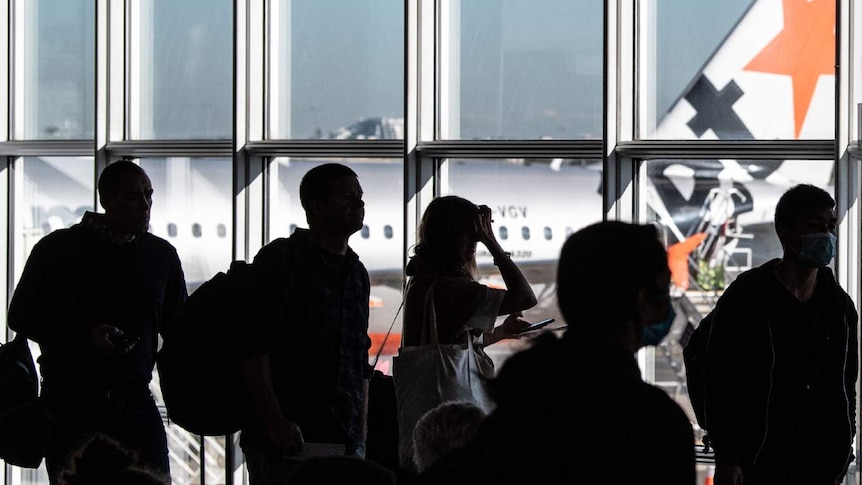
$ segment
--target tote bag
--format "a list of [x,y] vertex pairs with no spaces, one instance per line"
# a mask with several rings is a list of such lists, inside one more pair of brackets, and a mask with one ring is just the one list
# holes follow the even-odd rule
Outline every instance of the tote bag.
[[488,413],[493,409],[493,402],[488,395],[485,385],[486,380],[492,378],[495,372],[493,362],[481,347],[474,346],[470,332],[464,329],[465,340],[463,344],[440,344],[438,340],[436,314],[433,302],[433,283],[425,296],[424,323],[429,331],[428,342],[420,346],[401,347],[392,362],[397,404],[399,435],[399,455],[402,468],[414,471],[412,437],[412,432],[416,422],[426,412],[443,402],[461,400],[473,402]]

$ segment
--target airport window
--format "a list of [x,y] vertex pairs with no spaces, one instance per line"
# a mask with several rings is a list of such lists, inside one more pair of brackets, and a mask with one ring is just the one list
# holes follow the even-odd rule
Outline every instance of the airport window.
[[11,166],[19,179],[20,189],[15,194],[12,205],[8,207],[10,228],[13,241],[11,257],[15,262],[14,271],[16,281],[34,245],[44,236],[55,230],[71,226],[81,220],[82,211],[92,211],[95,187],[95,173],[92,157],[26,156],[14,158]]
[[448,140],[493,139],[587,139],[600,137],[602,130],[602,44],[586,33],[597,33],[595,26],[602,24],[602,2],[589,2],[516,0],[503,2],[455,2],[459,7],[440,10],[441,23],[451,33],[440,53],[440,82],[443,94],[444,116],[440,119],[441,137]]
[[140,140],[169,139],[230,139],[232,132],[232,37],[224,34],[233,31],[233,2],[229,0],[186,0],[174,2],[162,2],[154,0],[141,0],[133,3],[130,14],[132,22],[130,38],[132,52],[137,53],[130,64],[130,104],[129,121],[131,138]]
[[41,0],[15,2],[17,18],[23,20],[23,25],[15,25],[18,30],[29,33],[17,38],[20,56],[15,58],[14,71],[19,74],[10,78],[15,97],[23,103],[14,112],[12,137],[21,140],[88,140],[94,137],[95,93],[94,89],[95,59],[94,0]]
[[[297,190],[304,174],[313,166],[336,160],[356,170],[365,193],[366,223],[349,242],[371,273],[370,337],[383,352],[376,368],[389,374],[401,328],[397,320],[387,345],[382,344],[401,300],[401,274],[416,237],[418,214],[434,196],[455,194],[492,208],[494,233],[537,287],[552,286],[554,263],[566,238],[584,226],[605,219],[657,223],[668,246],[704,237],[674,276],[675,290],[703,315],[737,274],[781,254],[771,221],[779,194],[794,183],[809,183],[825,188],[839,200],[838,255],[833,262],[836,279],[860,302],[862,220],[857,218],[862,104],[862,36],[842,35],[861,31],[853,2],[748,0],[635,0],[631,2],[378,0],[370,3],[347,0],[135,0],[0,0],[0,20],[7,35],[0,36],[0,153],[0,202],[10,236],[1,242],[10,294],[34,245],[49,232],[78,223],[86,211],[101,212],[96,184],[99,169],[118,159],[133,159],[147,170],[155,190],[149,230],[177,248],[190,292],[237,259],[251,260],[262,245],[308,226]],[[168,421],[173,483],[230,483],[244,472],[242,453],[227,454],[232,438],[190,436]],[[691,416],[678,341],[638,354],[644,378],[665,391]],[[45,471],[7,467],[0,484],[48,485]],[[480,243],[477,258],[480,280],[498,284],[499,270]],[[524,316],[536,320],[558,310],[553,292],[543,291],[542,302]],[[501,365],[526,339],[498,345],[492,358]],[[810,33],[814,62],[786,49],[806,46],[796,32]],[[828,7],[793,19],[789,28],[785,8]],[[698,483],[705,483],[711,456],[699,454]],[[791,74],[780,71],[787,58],[801,62]],[[843,485],[859,482],[855,461]],[[698,451],[702,432],[692,421]],[[685,315],[690,324],[700,322],[694,311]],[[531,240],[531,227],[543,232]],[[821,29],[801,28],[814,21]]]
[[404,30],[402,25],[405,4],[403,0],[379,0],[372,2],[337,1],[337,10],[331,1],[269,1],[269,43],[271,67],[269,73],[270,99],[268,113],[269,138],[278,139],[320,139],[359,140],[403,139],[403,112]]

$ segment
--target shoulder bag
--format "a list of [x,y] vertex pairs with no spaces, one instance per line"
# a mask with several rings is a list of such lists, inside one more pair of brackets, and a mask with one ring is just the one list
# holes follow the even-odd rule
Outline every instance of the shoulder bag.
[[412,469],[412,432],[416,422],[423,414],[443,402],[465,400],[474,403],[488,413],[494,408],[493,402],[487,392],[485,382],[494,376],[495,371],[493,362],[480,346],[475,346],[469,330],[465,328],[462,334],[466,342],[457,344],[440,344],[438,338],[436,312],[433,303],[433,283],[425,295],[424,320],[428,341],[418,346],[401,347],[397,355],[393,357],[393,376],[398,407],[399,453],[402,467]]
[[53,427],[53,421],[46,411],[39,396],[39,380],[27,339],[19,333],[12,341],[0,345],[0,459],[5,460],[7,464],[28,468],[38,468],[46,452]]

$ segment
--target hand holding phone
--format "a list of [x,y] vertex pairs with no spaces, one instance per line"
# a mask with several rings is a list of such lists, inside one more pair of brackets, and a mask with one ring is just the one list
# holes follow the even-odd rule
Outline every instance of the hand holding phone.
[[521,331],[517,334],[522,334],[536,330],[540,329],[555,321],[555,318],[546,318],[536,322],[525,328]]
[[137,343],[140,338],[129,334],[121,332],[119,333],[114,333],[109,335],[108,338],[112,344],[117,348],[115,349],[122,353],[129,352]]

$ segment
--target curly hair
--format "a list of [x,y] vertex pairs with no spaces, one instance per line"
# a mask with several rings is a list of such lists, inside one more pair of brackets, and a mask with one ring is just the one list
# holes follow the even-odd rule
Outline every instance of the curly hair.
[[473,438],[486,415],[482,409],[468,401],[449,401],[438,405],[425,413],[417,422],[413,430],[414,458],[418,471],[422,472],[432,465],[440,458],[453,449],[464,446]]

